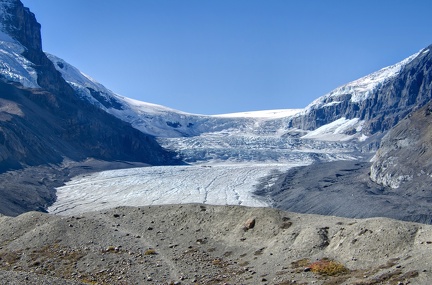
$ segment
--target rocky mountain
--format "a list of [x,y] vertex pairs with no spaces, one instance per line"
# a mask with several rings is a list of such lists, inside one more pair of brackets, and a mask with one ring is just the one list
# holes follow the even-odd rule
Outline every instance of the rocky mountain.
[[[106,169],[119,166],[118,161],[126,161],[156,165],[167,164],[179,164],[172,153],[162,148],[153,137],[137,130],[130,125],[87,102],[79,99],[75,91],[63,78],[43,51],[39,24],[32,13],[18,0],[1,0],[0,5],[0,176],[1,213],[12,215],[31,210],[42,210],[55,200],[54,186],[58,186],[68,179],[68,170],[74,161],[78,162],[93,158],[100,161],[110,161],[111,165],[101,162]],[[14,174],[8,171],[20,169]],[[91,166],[88,170],[101,168]],[[81,172],[86,167],[84,162]],[[120,166],[127,167],[127,163]]]
[[[387,217],[432,224],[432,213],[431,208],[432,196],[430,190],[432,169],[430,161],[431,153],[431,136],[430,125],[432,76],[431,45],[420,52],[399,63],[341,87],[318,99],[310,105],[291,122],[298,123],[299,127],[314,128],[310,123],[322,124],[329,118],[342,116],[347,119],[362,121],[360,130],[366,137],[367,149],[374,145],[379,147],[370,163],[368,155],[359,160],[333,161],[294,168],[273,178],[274,182],[269,186],[265,178],[255,193],[271,201],[273,207],[296,212],[353,217]],[[359,130],[359,125],[354,124],[352,134]],[[317,129],[326,128],[333,123],[327,124]],[[314,131],[303,137],[309,137]]]
[[[422,106],[431,99],[431,80],[430,76],[431,56],[428,47],[400,62],[342,86],[317,99],[304,109],[288,110],[278,110],[209,116],[186,113],[161,106],[137,101],[114,93],[63,60],[53,55],[48,56],[65,79],[81,98],[127,122],[131,123],[135,128],[158,137],[161,144],[177,153],[182,160],[193,163],[206,161],[210,158],[222,160],[231,159],[246,154],[241,157],[253,157],[259,161],[284,161],[288,160],[327,161],[334,159],[334,155],[329,158],[322,158],[323,148],[327,153],[338,153],[342,150],[344,158],[363,156],[369,157],[378,148],[382,136],[410,112]],[[282,148],[292,151],[275,154],[273,150]],[[303,149],[300,155],[299,149]]]
[[[220,284],[427,284],[432,277],[430,248],[432,226],[380,218],[358,220],[339,217],[386,217],[432,224],[430,185],[432,172],[430,166],[431,67],[430,47],[398,63],[340,87],[316,100],[302,110],[277,110],[208,116],[186,113],[161,106],[137,101],[116,94],[58,57],[43,52],[39,25],[34,16],[19,0],[0,0],[0,268],[1,284]],[[309,213],[303,215],[270,208]]]
[[326,95],[317,99],[306,108],[304,112],[291,121],[290,126],[302,129],[315,129],[343,117],[347,119],[357,119],[364,122],[362,126],[362,133],[369,135],[387,131],[414,109],[427,103],[431,98],[431,76],[432,56],[430,51],[432,45],[394,65],[383,69],[360,79],[338,88]]
[[[411,111],[423,105],[431,99],[430,84],[430,75],[431,57],[428,47],[421,51],[392,66],[383,69],[340,87],[317,99],[304,109],[290,110],[276,110],[267,113],[255,112],[209,116],[190,114],[157,105],[135,101],[116,94],[106,88],[61,59],[52,55],[48,55],[58,70],[70,85],[80,94],[81,98],[94,104],[123,120],[128,121],[136,128],[159,137],[183,137],[196,136],[206,133],[218,132],[229,129],[236,129],[246,132],[253,132],[257,134],[276,133],[283,135],[290,135],[295,130],[301,130],[300,135],[315,130],[337,121],[345,120],[351,126],[338,134],[344,134],[350,138],[358,138],[386,132]],[[334,141],[342,138],[333,138]]]
[[17,0],[9,0],[0,2],[2,25],[2,40],[0,44],[3,53],[0,85],[1,97],[1,130],[0,135],[1,147],[0,169],[4,170],[48,163],[61,163],[65,157],[74,160],[82,160],[88,157],[107,160],[123,160],[145,162],[151,164],[165,164],[174,162],[170,153],[163,150],[152,137],[136,130],[129,125],[77,97],[75,92],[63,78],[42,50],[40,27],[33,14]]
[[[82,99],[129,123],[142,132],[154,135],[166,147],[177,153],[180,159],[190,163],[205,162],[209,160],[231,161],[248,160],[281,162],[296,161],[327,161],[337,159],[350,159],[361,156],[367,156],[378,148],[381,136],[407,113],[425,103],[432,94],[425,89],[421,91],[422,96],[402,91],[413,85],[411,78],[407,80],[405,89],[390,88],[412,73],[428,72],[426,67],[422,69],[419,65],[426,66],[429,59],[427,49],[411,56],[401,62],[338,88],[328,94],[317,99],[304,109],[290,110],[278,110],[209,116],[186,113],[161,106],[137,101],[116,94],[58,57],[48,54],[51,61],[64,78]],[[395,105],[391,101],[398,97],[408,97],[409,95],[418,99],[405,99],[409,104]],[[385,120],[395,117],[392,123],[385,123],[376,116],[385,116]],[[382,126],[375,128],[376,122],[381,122]],[[424,77],[425,84],[420,86],[427,85],[428,78]],[[392,94],[389,89],[395,90]]]

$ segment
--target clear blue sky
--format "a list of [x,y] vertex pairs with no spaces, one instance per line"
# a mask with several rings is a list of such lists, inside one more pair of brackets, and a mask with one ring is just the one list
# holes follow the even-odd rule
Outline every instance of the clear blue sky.
[[44,50],[64,59],[118,94],[144,101],[163,105],[188,112],[206,114],[214,114],[244,111],[289,108],[303,108],[313,100],[337,87],[384,67],[398,62],[432,43],[432,0],[190,0],[20,0],[34,13],[41,24]]

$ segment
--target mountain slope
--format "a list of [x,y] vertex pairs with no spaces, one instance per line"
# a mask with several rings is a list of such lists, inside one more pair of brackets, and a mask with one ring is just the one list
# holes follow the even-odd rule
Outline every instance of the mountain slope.
[[[66,90],[68,94],[90,103],[132,125],[143,132],[159,137],[187,137],[229,130],[234,130],[262,135],[264,131],[280,135],[290,135],[293,130],[302,130],[304,134],[339,120],[350,123],[343,129],[325,130],[330,134],[338,133],[343,140],[362,137],[385,132],[412,110],[423,105],[431,98],[430,87],[430,67],[431,57],[428,47],[400,62],[342,86],[319,98],[302,110],[286,110],[282,112],[278,110],[271,115],[262,116],[263,113],[233,114],[210,116],[190,114],[153,104],[136,101],[116,94],[69,64],[54,55],[40,53],[40,34],[35,36],[34,28],[24,24],[17,16],[14,21],[8,20],[9,26],[26,28],[14,35],[19,29],[5,29],[29,46],[24,52],[25,58],[37,65],[31,66],[23,62],[20,69],[27,70],[27,74],[21,73],[16,75],[15,82],[29,81],[28,86],[34,85],[34,75],[39,66],[51,66],[43,72],[50,75],[39,78],[37,84],[48,90],[52,89],[58,92]],[[7,8],[18,14],[22,14],[22,10]],[[317,138],[316,133],[308,137]],[[68,87],[62,85],[66,80]],[[58,72],[54,72],[53,65]],[[12,0],[4,3],[12,3]],[[47,57],[51,63],[47,63]]]
[[[0,213],[13,215],[32,210],[44,211],[56,198],[55,187],[60,186],[72,176],[87,171],[148,165],[178,164],[180,162],[173,158],[174,154],[161,147],[152,136],[140,132],[127,123],[111,115],[92,104],[80,99],[43,52],[39,24],[32,13],[18,0],[0,0],[0,191]],[[99,160],[89,167],[87,162],[90,158]],[[117,161],[128,161],[137,163],[121,163]]]
[[[258,112],[209,116],[190,114],[160,106],[136,101],[116,94],[106,88],[64,61],[52,55],[48,55],[58,70],[70,85],[80,94],[81,98],[90,102],[121,119],[131,123],[135,128],[158,137],[183,137],[198,136],[204,134],[232,130],[263,135],[270,133],[281,136],[291,134],[293,130],[302,130],[302,135],[337,121],[348,124],[342,129],[332,129],[326,128],[326,132],[334,137],[329,140],[347,140],[355,138],[363,140],[369,136],[386,132],[411,111],[423,105],[432,98],[430,90],[431,82],[430,75],[431,57],[428,47],[400,62],[342,86],[317,99],[304,109],[292,110],[277,110],[263,114]],[[316,136],[316,132],[304,138],[313,138],[324,139],[324,137]]]
[[306,108],[304,112],[299,114],[290,122],[290,126],[303,129],[312,130],[341,118],[352,119],[357,118],[365,123],[362,128],[362,133],[368,135],[387,131],[414,109],[427,103],[432,97],[431,89],[432,81],[431,74],[432,56],[430,52],[431,45],[418,53],[411,56],[401,62],[338,88],[326,95],[317,99]]
[[[77,98],[74,90],[66,82],[42,50],[40,27],[33,14],[18,1],[1,1],[2,29],[2,39],[0,49],[10,56],[7,61],[3,62],[3,71],[8,69],[9,73],[2,72],[2,81],[0,85],[2,104],[1,136],[4,140],[1,146],[3,150],[0,164],[0,168],[4,170],[10,168],[47,163],[59,163],[66,157],[76,160],[80,160],[90,157],[108,160],[125,160],[145,162],[152,164],[161,164],[172,163],[171,154],[163,150],[152,137],[136,130],[128,124]],[[8,111],[13,106],[14,112]]]

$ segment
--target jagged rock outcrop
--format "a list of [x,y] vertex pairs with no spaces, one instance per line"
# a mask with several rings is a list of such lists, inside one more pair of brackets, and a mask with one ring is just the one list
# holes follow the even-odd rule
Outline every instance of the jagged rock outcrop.
[[371,168],[371,179],[380,184],[412,194],[426,196],[430,196],[431,192],[430,186],[432,184],[432,103],[430,101],[427,105],[409,115],[405,118],[395,127],[386,134],[383,139],[381,145],[374,158]]
[[312,130],[343,117],[348,119],[357,118],[365,121],[362,132],[368,135],[387,131],[394,126],[409,113],[427,103],[432,97],[432,57],[432,44],[416,55],[400,63],[377,72],[346,85],[336,89],[327,95],[320,98],[315,102],[300,116],[294,117],[288,125],[301,129]]
[[3,0],[2,3],[6,13],[4,13],[2,18],[3,28],[6,32],[18,41],[30,51],[42,51],[42,42],[40,30],[42,26],[38,23],[34,14],[18,0]]

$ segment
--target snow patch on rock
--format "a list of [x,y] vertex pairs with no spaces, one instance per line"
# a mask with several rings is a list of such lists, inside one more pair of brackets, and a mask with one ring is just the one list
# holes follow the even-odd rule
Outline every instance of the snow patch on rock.
[[36,71],[33,67],[33,64],[25,58],[22,54],[25,50],[23,46],[16,41],[12,39],[9,35],[1,31],[0,32],[0,76],[7,81],[15,82],[20,84],[25,87],[30,88],[40,88],[37,82],[37,75]]
[[345,141],[350,140],[358,136],[358,132],[360,131],[364,121],[362,121],[357,118],[351,119],[341,118],[333,122],[323,126],[315,130],[311,131],[302,137],[303,138],[324,140],[325,141]]

